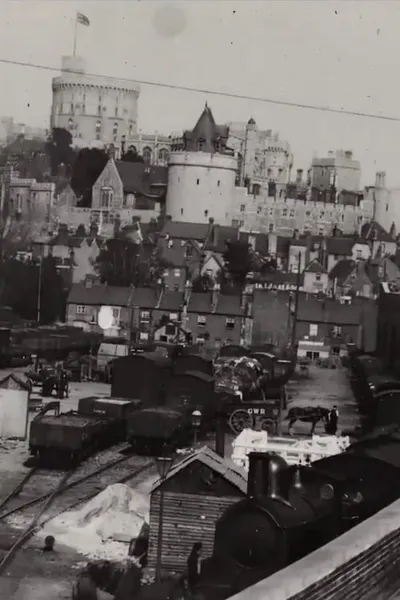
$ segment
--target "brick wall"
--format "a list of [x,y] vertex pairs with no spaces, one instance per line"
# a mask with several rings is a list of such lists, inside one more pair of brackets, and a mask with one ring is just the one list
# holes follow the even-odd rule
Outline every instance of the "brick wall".
[[393,592],[400,587],[400,500],[376,514],[376,515],[320,549],[276,574],[232,597],[233,600],[388,600]]

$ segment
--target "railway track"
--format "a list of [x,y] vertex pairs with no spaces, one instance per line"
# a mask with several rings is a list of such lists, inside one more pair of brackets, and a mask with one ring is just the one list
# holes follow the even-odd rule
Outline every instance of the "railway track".
[[21,534],[0,562],[0,575],[18,551],[38,529],[54,518],[62,513],[76,508],[81,504],[87,501],[111,484],[122,483],[139,476],[150,470],[154,462],[148,458],[135,455],[121,455],[115,458],[115,451],[112,459],[110,450],[92,458],[74,470],[57,472],[34,468],[29,471],[6,498],[0,500],[0,521],[6,521],[22,529]]

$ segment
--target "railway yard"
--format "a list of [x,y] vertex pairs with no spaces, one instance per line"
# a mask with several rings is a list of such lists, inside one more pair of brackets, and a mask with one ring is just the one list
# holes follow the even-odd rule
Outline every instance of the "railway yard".
[[[94,528],[83,528],[79,518],[75,518],[76,532],[75,540],[70,520],[65,518],[65,514],[76,515],[87,507],[85,518],[99,517],[102,512],[101,507],[90,508],[89,502],[96,502],[96,496],[107,488],[129,496],[119,502],[123,504],[135,501],[135,493],[148,500],[149,490],[158,475],[153,458],[135,455],[127,451],[125,443],[97,453],[71,472],[37,469],[23,465],[29,457],[27,442],[2,441],[0,445],[0,474],[2,483],[0,494],[0,596],[12,600],[38,600],[46,597],[56,600],[70,598],[75,569],[92,558],[118,559],[128,554],[129,538],[109,541],[97,533],[101,530],[98,519]],[[295,377],[288,384],[288,408],[314,405],[329,408],[335,404],[339,407],[339,429],[352,429],[358,424],[356,409],[348,383],[347,370],[339,368],[334,370],[312,367],[308,377]],[[107,397],[110,393],[109,385],[97,383],[71,383],[69,398],[61,401],[61,412],[77,408],[79,397],[94,395]],[[45,535],[53,535],[55,539],[55,552],[42,552]],[[104,510],[111,507],[114,521],[119,518],[114,509],[118,501],[109,498],[103,511],[103,521],[111,518]],[[309,424],[297,422],[293,433],[309,435]],[[230,456],[232,436],[226,435],[226,455]],[[200,440],[197,445],[214,444],[211,435],[206,441]],[[283,422],[282,433],[287,434],[287,422]],[[316,430],[317,435],[323,429],[320,423]],[[124,522],[123,529],[131,527]],[[91,535],[93,539],[82,540]]]

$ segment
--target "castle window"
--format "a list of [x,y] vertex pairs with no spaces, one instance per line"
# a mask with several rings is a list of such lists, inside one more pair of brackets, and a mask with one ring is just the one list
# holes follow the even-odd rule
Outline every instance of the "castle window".
[[101,105],[99,105],[98,108],[98,116],[101,116]]
[[198,151],[202,151],[204,146],[204,141],[203,139],[199,139],[197,143],[197,149]]
[[113,198],[113,190],[110,188],[103,188],[101,189],[100,198],[100,204],[101,208],[105,208],[109,209],[111,206]]
[[270,223],[269,226],[269,232],[273,232],[274,228],[274,227],[273,223]]
[[287,216],[288,210],[287,212],[287,208],[284,208],[282,211],[282,216]]
[[115,117],[118,117],[118,106],[116,106],[115,109]]
[[71,103],[70,108],[71,115],[72,114],[74,114],[74,107],[73,103]]
[[197,179],[196,183],[197,183],[198,186],[200,182],[200,179]]
[[150,164],[152,159],[152,151],[150,147],[144,147],[142,155],[143,155],[143,159],[145,164]]
[[74,126],[73,121],[72,119],[69,119],[68,123],[68,127],[70,131],[72,131]]
[[116,135],[118,130],[118,124],[119,123],[115,122],[113,128],[113,134]]
[[243,203],[240,207],[240,212],[245,212],[246,207]]
[[220,180],[217,181],[217,185],[219,188],[220,184]]
[[131,123],[129,126],[129,135],[131,136],[133,132],[133,126]]
[[208,215],[208,210],[205,210],[204,212],[204,216],[207,217]]
[[158,153],[158,159],[160,163],[162,163],[166,164],[168,161],[168,156],[169,158],[168,151],[168,150],[164,148],[161,148]]
[[180,213],[182,217],[183,214],[183,208],[181,208]]
[[290,217],[294,217],[295,216],[295,212],[294,209],[291,209],[290,212]]

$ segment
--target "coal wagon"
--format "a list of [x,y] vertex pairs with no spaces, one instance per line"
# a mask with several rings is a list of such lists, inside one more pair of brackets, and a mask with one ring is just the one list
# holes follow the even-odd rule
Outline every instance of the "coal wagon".
[[157,452],[162,444],[174,447],[180,447],[191,442],[193,435],[192,414],[194,410],[198,410],[202,413],[201,425],[202,429],[211,428],[218,411],[217,396],[214,389],[214,377],[201,372],[192,371],[177,373],[170,379],[164,403],[157,406],[145,407],[133,414],[129,421],[128,428],[128,442],[139,450],[145,449],[150,454]]
[[[49,410],[41,411],[30,424],[29,447],[31,455],[38,456],[44,460],[59,461],[69,460],[74,462],[83,460],[99,450],[109,447],[126,439],[126,428],[129,415],[137,409],[137,402],[118,398],[102,398],[94,396],[79,399],[78,410],[61,413],[57,409],[55,414],[49,414]],[[55,408],[58,403],[53,402],[48,404],[48,409]]]

